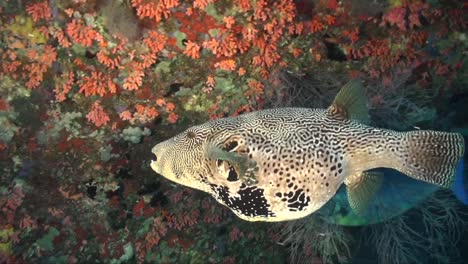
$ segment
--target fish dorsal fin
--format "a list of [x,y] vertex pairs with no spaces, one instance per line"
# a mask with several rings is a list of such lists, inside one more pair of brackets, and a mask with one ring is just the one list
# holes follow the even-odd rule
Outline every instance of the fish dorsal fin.
[[345,181],[347,188],[347,195],[349,204],[352,209],[356,214],[360,215],[364,215],[370,203],[379,189],[383,179],[383,173],[379,172],[374,172],[366,171],[358,174],[347,177]]
[[334,101],[327,111],[329,115],[335,118],[343,120],[346,119],[352,119],[364,124],[369,124],[370,120],[367,107],[367,100],[361,80],[357,79],[353,79],[343,86],[340,91],[335,98]]

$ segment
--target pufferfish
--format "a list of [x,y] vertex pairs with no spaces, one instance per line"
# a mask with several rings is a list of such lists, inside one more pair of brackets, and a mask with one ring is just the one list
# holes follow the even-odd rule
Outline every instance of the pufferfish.
[[334,196],[344,182],[351,208],[359,213],[364,211],[381,184],[383,175],[368,170],[381,167],[395,169],[415,179],[447,188],[451,187],[455,179],[457,166],[461,166],[464,153],[464,140],[461,134],[423,130],[400,132],[369,126],[369,118],[362,81],[352,80],[341,89],[329,109],[279,108],[256,111],[237,116],[214,120],[190,128],[178,135],[154,146],[152,151],[157,158],[151,162],[151,168],[157,173],[174,182],[209,193],[220,203],[228,207],[240,218],[250,221],[284,221],[302,218],[318,210]]

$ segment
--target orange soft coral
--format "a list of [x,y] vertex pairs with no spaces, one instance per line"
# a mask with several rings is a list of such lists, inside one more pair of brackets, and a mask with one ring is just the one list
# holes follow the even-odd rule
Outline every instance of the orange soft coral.
[[179,117],[178,115],[172,112],[170,113],[169,114],[167,118],[167,121],[172,124],[176,123],[178,121]]
[[82,79],[79,92],[85,94],[85,96],[98,95],[103,96],[109,93],[116,93],[117,89],[116,85],[109,76],[105,75],[101,72],[92,72],[90,76],[84,76]]
[[133,90],[138,90],[140,86],[141,86],[143,81],[143,78],[145,75],[143,71],[134,70],[136,71],[131,72],[129,76],[126,78],[125,79],[123,86],[124,89],[132,91]]
[[152,51],[150,52],[156,53],[164,49],[164,47],[167,41],[167,36],[158,32],[158,31],[153,30],[148,32],[148,37],[146,37],[143,41],[147,47]]
[[97,39],[100,34],[97,31],[90,27],[85,25],[81,20],[77,20],[75,19],[68,23],[67,26],[66,31],[67,33],[74,42],[82,45],[86,47],[90,47],[93,43],[93,40]]
[[86,118],[87,118],[89,122],[93,123],[95,126],[100,127],[107,124],[110,120],[109,116],[107,114],[104,110],[100,103],[100,101],[96,101],[92,106],[91,111],[87,114]]
[[184,54],[194,59],[196,59],[200,57],[200,47],[198,44],[191,41],[188,41],[186,44],[186,48],[184,52]]
[[198,8],[203,10],[210,4],[216,1],[214,0],[197,0],[193,1],[193,6],[194,8]]
[[27,6],[26,9],[27,13],[31,16],[34,22],[37,22],[43,19],[47,21],[52,17],[51,10],[49,6],[48,1],[44,1],[44,2],[35,3]]
[[154,19],[156,23],[164,19],[168,18],[170,14],[170,9],[176,7],[180,4],[178,0],[168,0],[158,1],[136,0],[132,0],[132,7],[136,8],[137,16],[141,18],[145,18]]
[[120,63],[120,56],[116,55],[114,56],[110,56],[109,52],[106,50],[100,50],[97,54],[96,56],[98,61],[102,64],[106,66],[111,69],[115,69],[115,68],[119,67]]
[[218,63],[215,64],[215,68],[216,67],[223,70],[228,71],[232,71],[236,69],[236,61],[231,59],[227,59],[229,60],[223,60]]
[[31,48],[26,51],[27,57],[32,61],[28,64],[24,65],[24,70],[23,75],[26,80],[28,80],[25,85],[31,89],[37,88],[43,80],[45,74],[56,60],[57,58],[57,53],[55,50],[55,48],[50,45],[46,45],[39,48]]
[[140,104],[136,104],[135,107],[136,112],[132,113],[131,111],[127,110],[124,111],[119,114],[120,118],[124,121],[128,121],[132,124],[138,123],[142,123],[143,124],[151,122],[160,115],[159,114],[159,113],[155,107],[151,106],[147,106]]
[[71,43],[66,36],[63,30],[61,29],[55,29],[55,30],[53,33],[58,42],[60,46],[64,48],[68,48],[72,45]]
[[61,102],[65,101],[66,99],[67,94],[70,92],[75,81],[75,76],[74,72],[66,72],[68,73],[64,73],[62,78],[57,78],[56,83],[54,90],[56,101]]

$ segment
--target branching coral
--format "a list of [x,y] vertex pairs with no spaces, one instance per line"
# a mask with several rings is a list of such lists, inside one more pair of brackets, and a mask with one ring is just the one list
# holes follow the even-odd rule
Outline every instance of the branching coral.
[[[284,224],[280,227],[282,237],[281,242],[289,248],[291,263],[317,263],[317,257],[321,258],[321,263],[345,263],[351,260],[361,263],[360,257],[376,254],[378,262],[383,264],[390,263],[459,263],[461,259],[457,247],[468,224],[466,211],[450,192],[440,191],[432,195],[428,199],[405,214],[389,219],[384,219],[381,223],[365,226],[357,232],[345,227],[327,223],[326,216],[318,214],[310,216],[304,219]],[[361,244],[355,242],[357,233],[362,240]],[[356,256],[356,252],[363,251],[358,247],[365,247],[365,252]]]
[[45,21],[50,20],[52,16],[51,11],[51,10],[48,3],[46,2],[37,2],[39,3],[32,4],[26,7],[26,10],[31,17],[33,18],[34,22],[37,22],[42,19],[47,20]]
[[90,111],[86,116],[87,119],[91,122],[98,127],[102,126],[106,124],[110,121],[110,119],[106,112],[104,110],[100,103],[100,101],[96,101],[92,106]]
[[103,96],[109,93],[116,93],[117,89],[116,86],[110,78],[106,76],[101,72],[92,72],[91,76],[84,76],[82,79],[79,92],[85,94],[85,96],[98,95]]
[[463,212],[461,204],[451,194],[446,191],[440,191],[431,197],[421,205],[404,215],[379,224],[370,226],[366,228],[370,233],[370,244],[375,245],[375,250],[379,259],[379,263],[417,263],[421,262],[442,263],[451,263],[461,261],[459,253],[455,246],[460,240],[464,230],[468,226],[468,222]]
[[312,215],[303,219],[289,222],[281,226],[281,243],[289,247],[291,263],[319,263],[318,259],[323,263],[343,263],[350,259],[352,238],[349,232],[343,227],[327,223],[320,215]]

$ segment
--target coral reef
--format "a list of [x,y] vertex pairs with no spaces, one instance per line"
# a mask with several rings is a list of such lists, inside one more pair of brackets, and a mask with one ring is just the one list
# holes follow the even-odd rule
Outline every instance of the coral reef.
[[374,245],[379,263],[413,263],[417,262],[444,263],[462,263],[460,252],[454,245],[457,245],[463,237],[463,233],[468,226],[467,211],[463,209],[461,204],[451,194],[446,191],[439,191],[430,197],[423,203],[404,215],[391,219],[380,224],[369,226],[364,229],[368,234],[369,244]]
[[287,224],[280,225],[279,230],[281,234],[280,240],[282,244],[288,245],[289,251],[289,261],[292,263],[347,263],[350,259],[352,255],[351,250],[353,242],[353,238],[350,232],[344,227],[328,223],[326,219],[319,214],[314,214],[303,219],[286,223]]
[[289,247],[289,259],[291,263],[362,263],[366,261],[381,263],[463,263],[459,248],[454,245],[459,245],[465,231],[468,226],[468,211],[455,198],[449,191],[441,190],[431,195],[422,203],[417,205],[409,211],[399,216],[390,216],[379,223],[375,223],[357,228],[351,228],[330,223],[329,216],[318,213],[299,220],[286,223],[279,226],[278,231],[281,235],[279,242]]
[[[306,0],[197,0],[193,1],[127,0],[31,0],[15,1],[0,1],[0,220],[0,262],[23,263],[84,263],[92,261],[120,263],[131,262],[186,263],[190,260],[207,263],[282,263],[287,258],[285,246],[277,245],[277,235],[270,224],[242,222],[205,195],[175,186],[153,173],[149,168],[151,146],[188,126],[213,118],[239,114],[262,108],[289,105],[325,108],[341,84],[352,77],[360,77],[365,81],[375,119],[381,126],[402,129],[414,126],[467,132],[468,122],[460,113],[468,97],[466,74],[466,4],[448,0],[422,1],[375,1],[363,8],[364,1]],[[350,258],[353,248],[346,249],[352,238],[345,229],[328,224],[318,216],[312,216],[313,221],[304,231],[296,231],[300,226],[293,224],[286,240],[296,250],[307,250],[311,255],[319,251],[324,261],[343,261]],[[304,248],[292,238],[302,232],[318,240],[312,247]]]

